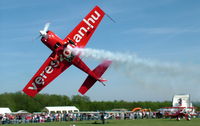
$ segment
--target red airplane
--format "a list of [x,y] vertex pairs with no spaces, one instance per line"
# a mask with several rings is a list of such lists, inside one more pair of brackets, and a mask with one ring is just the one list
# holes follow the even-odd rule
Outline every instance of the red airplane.
[[196,108],[192,107],[166,107],[162,108],[165,109],[164,117],[165,115],[165,117],[176,118],[177,122],[178,121],[182,118],[184,117],[186,120],[191,120],[191,116],[195,116],[196,114],[192,111]]
[[76,66],[77,67],[83,71],[88,74],[88,76],[78,91],[82,94],[85,94],[94,84],[97,80],[103,84],[106,80],[102,79],[101,77],[102,75],[111,64],[111,61],[107,60],[104,61],[93,70],[92,70],[83,62],[79,56],[81,55],[73,53],[72,49],[75,48],[84,48],[101,21],[105,14],[97,5],[95,8],[91,10],[89,14],[78,24],[72,32],[67,35],[65,39],[63,39],[59,38],[56,34],[49,30],[48,31],[49,23],[46,24],[43,30],[40,31],[41,41],[49,48],[53,51],[52,53],[47,59],[37,72],[23,89],[23,92],[32,97],[33,97],[40,91],[45,87],[59,75],[68,68],[72,65]]

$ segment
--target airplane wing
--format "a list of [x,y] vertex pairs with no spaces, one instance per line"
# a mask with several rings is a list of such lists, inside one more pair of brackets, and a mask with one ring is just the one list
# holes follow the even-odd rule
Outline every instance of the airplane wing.
[[28,83],[25,87],[24,86],[23,92],[32,97],[33,97],[40,91],[45,87],[59,75],[71,65],[72,64],[68,62],[61,57],[57,58],[59,59],[55,61],[52,61],[50,57],[54,55],[55,55],[54,51],[47,59],[37,72]]
[[98,26],[105,14],[98,6],[95,6],[95,8],[89,12],[89,14],[76,26],[74,30],[72,30],[70,34],[63,40],[65,41],[71,40],[75,43],[76,47],[81,48],[85,47],[92,35]]

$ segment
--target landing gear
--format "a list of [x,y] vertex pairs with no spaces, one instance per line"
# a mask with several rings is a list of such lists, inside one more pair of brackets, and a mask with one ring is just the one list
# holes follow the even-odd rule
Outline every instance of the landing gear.
[[192,119],[189,117],[186,119],[189,121]]
[[185,116],[185,119],[188,121],[192,120],[191,119],[191,115],[189,114]]
[[69,43],[75,46],[77,45],[71,40],[69,40]]
[[179,121],[181,120],[180,116],[177,116],[176,120]]

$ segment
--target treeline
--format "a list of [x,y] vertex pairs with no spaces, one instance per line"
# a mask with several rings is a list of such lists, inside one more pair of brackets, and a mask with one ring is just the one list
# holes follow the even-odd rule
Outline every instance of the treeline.
[[110,110],[118,108],[124,108],[130,110],[131,110],[136,107],[147,108],[151,108],[153,111],[162,107],[167,107],[171,106],[171,101],[157,102],[146,101],[142,102],[129,102],[121,100],[122,101],[91,101],[89,97],[87,96],[73,95],[75,96],[70,97],[63,95],[55,95],[43,94],[39,94],[34,98],[30,97],[25,94],[20,92],[15,92],[17,93],[6,93],[0,94],[0,107],[9,107],[12,111],[25,110],[29,112],[38,112],[42,111],[43,108],[47,106],[76,106],[81,111],[95,111],[100,110],[98,111]]

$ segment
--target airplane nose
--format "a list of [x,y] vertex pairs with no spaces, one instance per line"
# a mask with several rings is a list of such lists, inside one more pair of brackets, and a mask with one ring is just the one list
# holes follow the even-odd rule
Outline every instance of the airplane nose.
[[48,36],[47,33],[45,31],[41,30],[38,32],[40,32],[40,36],[46,38],[47,40]]
[[39,31],[41,36],[44,37],[46,34],[46,32],[41,30]]

